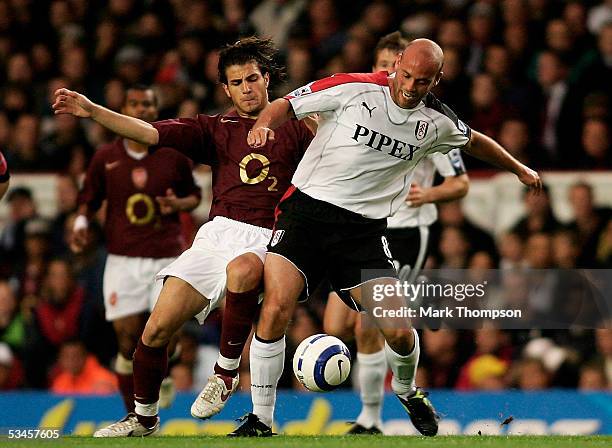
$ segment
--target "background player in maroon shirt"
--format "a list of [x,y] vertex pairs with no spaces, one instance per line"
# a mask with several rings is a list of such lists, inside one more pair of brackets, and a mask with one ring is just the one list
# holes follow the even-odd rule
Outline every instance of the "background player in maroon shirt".
[[100,431],[106,436],[149,435],[159,428],[158,410],[158,390],[167,362],[166,348],[171,336],[188,320],[195,315],[201,322],[226,294],[220,351],[214,374],[191,408],[192,416],[207,418],[219,412],[238,383],[237,371],[241,354],[257,311],[264,259],[274,219],[274,208],[289,184],[292,174],[313,136],[304,124],[295,120],[289,121],[276,132],[276,140],[254,152],[246,143],[246,137],[260,112],[268,103],[267,87],[272,79],[280,73],[274,62],[275,52],[269,40],[247,38],[220,51],[219,77],[235,108],[226,114],[164,121],[151,124],[116,113],[92,103],[84,96],[66,89],[58,89],[53,107],[56,113],[71,113],[77,116],[89,117],[119,134],[147,145],[166,145],[174,147],[187,154],[196,162],[209,164],[213,171],[213,201],[210,221],[199,230],[193,245],[172,264],[157,275],[166,281],[139,343],[134,358],[136,418],[127,418]]
[[4,196],[9,186],[9,180],[10,176],[7,163],[1,151],[0,153],[0,200]]
[[[107,321],[112,321],[118,339],[119,351],[115,366],[123,399],[128,413],[134,412],[132,357],[150,312],[159,294],[160,286],[154,280],[157,272],[171,262],[181,253],[184,246],[178,212],[193,210],[200,203],[200,189],[196,186],[192,173],[192,162],[179,152],[165,147],[149,154],[148,147],[132,140],[117,138],[114,142],[98,147],[89,166],[79,198],[79,214],[75,222],[71,248],[78,253],[88,241],[88,221],[106,200],[107,206],[104,226],[108,255],[105,267],[103,286]],[[150,122],[158,117],[157,100],[153,91],[144,85],[127,88],[122,113]],[[164,405],[170,405],[167,396]]]

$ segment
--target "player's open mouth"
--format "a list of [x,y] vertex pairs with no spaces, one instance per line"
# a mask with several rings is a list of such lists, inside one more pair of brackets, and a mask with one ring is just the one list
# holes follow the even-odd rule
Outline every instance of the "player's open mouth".
[[402,92],[402,95],[407,99],[411,100],[416,98],[416,96],[412,94],[409,94],[405,92]]

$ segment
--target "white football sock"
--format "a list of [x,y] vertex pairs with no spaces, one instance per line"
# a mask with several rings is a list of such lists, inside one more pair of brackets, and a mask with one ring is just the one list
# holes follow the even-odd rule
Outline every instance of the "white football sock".
[[271,428],[272,425],[276,394],[277,385],[283,371],[285,354],[285,336],[277,342],[268,343],[260,341],[257,337],[253,337],[251,342],[250,349],[251,392],[253,404],[253,414],[257,415],[262,422]]
[[241,358],[239,357],[235,359],[225,357],[219,353],[217,361],[217,365],[223,369],[231,371],[239,368]]
[[124,357],[119,353],[116,358],[115,363],[115,372],[121,375],[129,375],[133,374],[133,361]]
[[405,397],[412,395],[415,391],[415,381],[416,371],[418,364],[420,351],[419,344],[419,338],[415,329],[413,329],[414,339],[414,349],[407,355],[398,355],[385,341],[385,352],[388,363],[393,373],[392,383],[391,384],[393,391],[397,394]]
[[372,354],[357,353],[358,367],[358,381],[360,389],[360,396],[362,404],[362,408],[361,412],[355,422],[367,428],[374,426],[382,428],[381,414],[384,395],[384,382],[387,371],[387,365],[385,351],[384,349]]

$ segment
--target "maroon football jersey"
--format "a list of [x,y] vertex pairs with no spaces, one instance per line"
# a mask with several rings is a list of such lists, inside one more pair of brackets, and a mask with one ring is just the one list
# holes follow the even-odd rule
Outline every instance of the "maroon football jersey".
[[95,153],[88,169],[83,188],[79,197],[79,203],[87,205],[89,212],[94,212],[100,207],[104,199],[107,199],[105,231],[108,252],[117,255],[151,258],[161,258],[178,256],[182,251],[182,235],[178,213],[162,216],[155,196],[165,196],[168,188],[173,189],[178,198],[190,195],[200,195],[200,189],[196,186],[192,173],[192,164],[188,158],[171,148],[161,148],[139,160],[132,157],[126,152],[123,139],[118,139],[112,143],[101,146]]
[[309,129],[299,120],[290,120],[275,130],[275,139],[262,148],[252,149],[247,143],[247,134],[254,124],[255,120],[240,117],[234,110],[226,114],[211,116],[199,115],[195,118],[186,118],[161,121],[152,124],[159,131],[159,145],[172,147],[184,153],[195,162],[210,165],[212,170],[212,182],[213,196],[210,218],[221,216],[254,225],[271,229],[274,223],[274,208],[291,183],[291,179],[298,164],[313,137]]

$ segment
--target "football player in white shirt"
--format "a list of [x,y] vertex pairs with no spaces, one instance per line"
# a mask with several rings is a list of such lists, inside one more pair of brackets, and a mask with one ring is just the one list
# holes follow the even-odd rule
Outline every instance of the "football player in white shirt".
[[378,316],[369,314],[384,336],[387,361],[393,373],[392,388],[418,431],[423,435],[432,436],[438,432],[438,417],[426,394],[413,385],[419,356],[418,334],[413,329],[409,318],[390,317],[385,311],[402,309],[407,305],[400,293],[382,293],[401,289],[388,244],[384,236],[387,218],[395,213],[406,197],[414,168],[426,155],[460,148],[481,159],[512,172],[528,187],[539,190],[542,184],[538,174],[515,159],[496,142],[483,134],[473,132],[430,92],[442,76],[443,52],[435,42],[425,39],[416,39],[409,44],[395,62],[396,74],[341,74],[311,83],[268,105],[262,112],[248,136],[247,143],[257,149],[274,138],[274,130],[293,116],[300,117],[320,113],[317,133],[297,168],[290,187],[277,207],[275,229],[269,245],[264,268],[265,297],[250,354],[253,412],[231,436],[270,435],[277,386],[284,364],[285,332],[299,297],[327,276],[335,290],[350,291],[350,303],[355,309],[372,311],[375,305],[383,310]]
[[[395,214],[387,220],[387,229],[386,234],[397,268],[403,273],[402,280],[413,283],[425,261],[429,247],[429,226],[437,220],[437,211],[435,203],[457,199],[466,195],[469,187],[469,181],[459,149],[453,149],[448,154],[436,153],[428,156],[417,165],[408,196]],[[357,377],[362,405],[361,412],[347,434],[382,434],[381,412],[384,395],[384,382],[387,372],[387,365],[384,347],[384,339],[376,327],[362,322],[364,315],[348,307],[336,292],[331,292],[326,306],[324,320],[324,332],[345,340],[355,339],[357,348],[358,373]],[[392,74],[396,57],[409,44],[397,31],[381,38],[375,50],[373,72],[386,71]],[[436,170],[444,177],[443,183],[437,186],[432,186]]]

